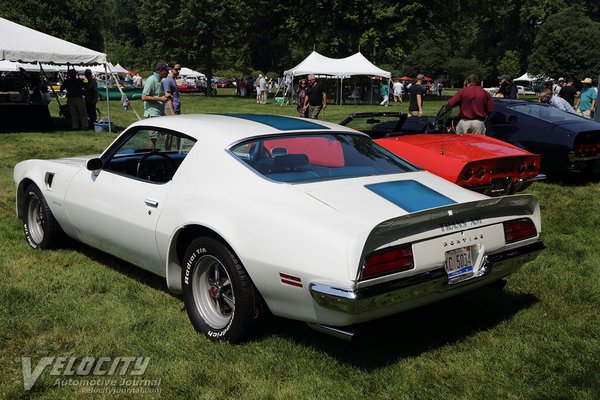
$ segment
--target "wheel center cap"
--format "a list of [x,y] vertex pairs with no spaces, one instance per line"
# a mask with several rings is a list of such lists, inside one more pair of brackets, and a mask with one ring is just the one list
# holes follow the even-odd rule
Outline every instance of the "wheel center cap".
[[214,299],[218,298],[220,294],[220,292],[219,288],[215,286],[211,286],[209,290],[209,292],[210,296]]

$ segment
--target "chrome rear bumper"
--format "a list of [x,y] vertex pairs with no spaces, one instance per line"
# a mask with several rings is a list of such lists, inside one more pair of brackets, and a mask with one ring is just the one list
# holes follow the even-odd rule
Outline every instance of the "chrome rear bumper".
[[311,283],[309,289],[312,296],[316,303],[325,308],[350,314],[358,314],[390,307],[399,311],[412,308],[463,292],[474,287],[486,285],[502,278],[514,272],[524,264],[534,259],[545,247],[541,240],[535,243],[518,248],[485,256],[482,276],[470,279],[453,285],[449,285],[447,275],[443,267],[419,274],[378,285],[358,289],[350,290],[319,283]]

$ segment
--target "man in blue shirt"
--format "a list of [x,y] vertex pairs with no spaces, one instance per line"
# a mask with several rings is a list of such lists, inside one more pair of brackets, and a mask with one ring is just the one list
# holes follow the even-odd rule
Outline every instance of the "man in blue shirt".
[[566,100],[558,96],[553,94],[553,89],[549,88],[544,88],[539,95],[539,100],[541,103],[545,103],[555,108],[571,113],[576,114],[575,110]]
[[583,86],[579,98],[575,104],[575,108],[578,114],[588,118],[592,117],[591,112],[595,109],[596,103],[596,94],[595,90],[591,87],[592,83],[591,78],[585,78],[582,82]]
[[177,83],[176,81],[179,75],[182,66],[178,63],[173,61],[170,65],[171,69],[168,76],[163,80],[163,85],[166,97],[172,96],[172,100],[168,101],[165,105],[165,115],[180,115],[180,103],[181,105],[180,93],[177,87]]

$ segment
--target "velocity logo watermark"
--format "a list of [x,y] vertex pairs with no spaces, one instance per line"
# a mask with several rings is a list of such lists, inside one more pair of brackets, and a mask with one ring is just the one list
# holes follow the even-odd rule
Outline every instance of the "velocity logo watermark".
[[[33,368],[31,357],[21,357],[23,374],[24,389],[28,391],[32,388],[44,371],[48,371],[49,375],[58,377],[54,382],[53,386],[81,386],[85,392],[90,393],[100,392],[105,393],[146,393],[152,391],[160,391],[161,380],[152,380],[139,378],[145,373],[150,361],[149,357],[42,357]],[[139,390],[143,388],[155,390]]]

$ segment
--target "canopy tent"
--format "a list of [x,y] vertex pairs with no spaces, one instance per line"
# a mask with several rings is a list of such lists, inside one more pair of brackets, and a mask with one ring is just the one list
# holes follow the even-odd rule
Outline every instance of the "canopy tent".
[[[20,68],[22,68],[26,71],[33,72],[40,72],[40,65],[31,63],[23,63],[5,60],[0,60],[0,71],[6,71],[11,72],[16,71],[20,71]],[[42,64],[43,70],[49,72],[58,72],[59,70],[58,66],[47,64]]]
[[[41,64],[43,69],[43,64],[74,65],[96,65],[100,64],[104,66],[104,72],[113,72],[108,65],[106,54],[95,51],[15,23],[0,17],[0,60]],[[107,114],[110,122],[110,107],[107,99]],[[109,123],[109,130],[112,125]]]
[[525,81],[530,82],[540,80],[548,80],[548,77],[547,77],[543,75],[534,75],[527,73],[526,73],[521,76],[517,78],[513,79],[513,81]]
[[345,58],[337,59],[330,58],[313,51],[307,58],[293,68],[289,70],[284,71],[284,75],[288,75],[295,76],[312,74],[330,76],[342,79],[355,75],[362,75],[379,76],[390,79],[392,74],[377,67],[369,61],[359,52],[351,56]]
[[182,67],[180,73],[179,71],[179,75],[183,78],[187,77],[206,78],[206,75],[186,67]]
[[55,64],[103,64],[107,63],[106,54],[92,50],[46,34],[12,22],[0,17],[0,60],[7,60],[12,61]]
[[318,76],[330,77],[339,80],[339,92],[336,88],[336,95],[339,94],[338,103],[342,103],[343,80],[355,76],[375,76],[385,78],[389,81],[391,78],[391,73],[377,67],[359,52],[347,57],[339,59],[329,58],[314,51],[294,68],[284,71],[285,80],[288,84],[286,91],[287,94],[295,76],[314,74]]
[[412,78],[407,76],[403,76],[398,79],[401,81],[411,81],[414,79]]

